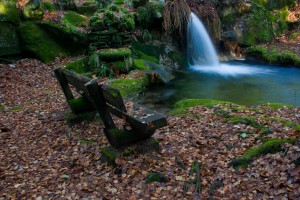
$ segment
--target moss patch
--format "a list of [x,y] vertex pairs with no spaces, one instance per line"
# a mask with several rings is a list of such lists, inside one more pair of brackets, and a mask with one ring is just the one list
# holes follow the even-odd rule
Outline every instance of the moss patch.
[[204,106],[210,108],[211,108],[215,105],[222,104],[232,104],[234,103],[223,101],[214,100],[204,99],[185,99],[187,100],[183,100],[176,103],[174,109],[169,113],[172,115],[177,115],[184,114],[188,108],[199,106]]
[[84,16],[76,13],[77,12],[72,11],[68,11],[70,12],[65,13],[61,20],[67,24],[77,27],[84,27],[88,25],[87,17]]
[[247,46],[250,46],[270,41],[273,38],[287,31],[287,25],[286,21],[287,21],[288,12],[283,12],[279,11],[275,13],[269,11],[263,6],[253,3],[251,13],[246,16],[246,27],[243,32],[243,37],[240,43]]
[[296,139],[282,139],[272,138],[270,139],[269,139],[259,146],[253,147],[245,152],[242,156],[236,159],[233,159],[231,163],[230,162],[230,166],[233,166],[234,168],[245,167],[256,157],[270,153],[276,153],[282,150],[281,145],[281,144],[286,143],[292,143],[296,142]]
[[136,95],[140,92],[144,90],[145,90],[146,86],[149,84],[147,76],[145,75],[138,79],[134,78],[122,78],[114,80],[109,83],[109,86],[116,88],[120,91],[121,95],[125,97],[128,96]]
[[103,49],[98,51],[97,53],[101,59],[106,60],[110,60],[108,61],[115,60],[123,60],[125,58],[129,57],[131,54],[132,53],[130,49],[126,48],[120,48],[116,49]]
[[52,61],[56,57],[64,56],[68,55],[68,51],[62,46],[55,41],[46,31],[42,29],[36,24],[28,21],[21,24],[20,29],[20,34],[22,51],[23,51],[32,56],[36,57],[40,60],[46,63]]
[[112,147],[105,147],[100,149],[101,156],[100,158],[101,162],[105,162],[110,166],[114,166],[116,165],[115,160],[117,156],[117,150]]
[[149,70],[150,69],[146,64],[145,66],[144,60],[140,59],[134,59],[133,61],[133,65],[135,69],[144,70]]
[[89,112],[95,110],[91,102],[87,100],[87,99],[83,97],[78,97],[80,98],[73,99],[68,101],[69,106],[70,106],[72,111],[76,114],[82,113],[85,112]]
[[146,178],[146,183],[159,182],[168,182],[168,178],[164,175],[160,173],[156,172],[152,172],[148,173],[148,174]]
[[1,0],[0,3],[0,21],[5,21],[12,22],[16,24],[18,24],[20,21],[20,15],[19,11],[16,6],[17,0]]
[[290,65],[300,66],[300,57],[290,51],[286,50],[283,51],[275,48],[271,49],[267,49],[265,46],[261,45],[258,46],[247,48],[246,54],[246,58],[249,59],[253,59],[259,60],[273,64]]
[[251,126],[255,128],[261,128],[262,126],[261,124],[257,123],[254,117],[246,116],[231,116],[227,118],[226,121],[227,122],[234,124],[243,124]]
[[87,58],[81,58],[77,60],[70,63],[66,65],[66,69],[71,70],[77,73],[82,74],[87,72],[91,69],[89,69],[89,63],[88,65],[89,59]]
[[0,110],[4,110],[6,108],[4,106],[0,106]]

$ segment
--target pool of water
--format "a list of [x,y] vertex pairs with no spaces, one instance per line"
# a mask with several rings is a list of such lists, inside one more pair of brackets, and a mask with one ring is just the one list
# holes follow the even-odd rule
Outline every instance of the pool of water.
[[192,66],[183,71],[177,72],[175,74],[175,79],[165,85],[153,88],[140,99],[140,103],[159,110],[171,108],[174,104],[176,102],[183,99],[194,98],[212,99],[228,101],[244,105],[256,105],[270,102],[290,104],[296,106],[300,106],[300,68],[285,67],[266,65],[259,65],[247,64],[243,62],[228,62],[226,63],[221,63],[220,66],[215,67],[203,66]]

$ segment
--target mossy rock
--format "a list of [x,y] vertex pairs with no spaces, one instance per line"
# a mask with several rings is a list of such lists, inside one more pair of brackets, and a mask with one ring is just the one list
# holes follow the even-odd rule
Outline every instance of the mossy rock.
[[17,0],[0,0],[0,21],[13,22],[11,23],[17,24],[19,23],[21,19],[19,11],[16,6]]
[[145,28],[154,28],[157,30],[161,30],[162,28],[162,19],[164,8],[164,4],[160,2],[150,2],[144,6],[137,8],[136,19],[139,25]]
[[75,2],[75,0],[56,0],[55,3],[55,4],[59,9],[66,10],[76,10],[77,8]]
[[33,22],[28,21],[22,23],[19,29],[21,41],[21,45],[22,51],[28,55],[33,56],[46,63],[51,61],[55,59],[57,57],[69,55],[69,53],[67,49],[55,40],[44,30],[39,26]]
[[[291,51],[285,50],[284,51],[274,48],[270,50],[265,47],[266,46],[260,45],[248,48],[246,52],[246,59],[249,60],[257,60],[265,62],[272,64],[289,65],[300,66],[300,57],[299,57]],[[271,106],[273,105],[276,106],[276,103],[272,103]]]
[[160,173],[156,172],[152,172],[148,173],[148,174],[146,178],[146,181],[145,181],[147,184],[155,182],[168,182],[168,178],[164,175]]
[[243,19],[245,22],[245,28],[243,29],[243,33],[239,43],[246,46],[252,46],[260,43],[264,43],[269,41],[275,37],[284,33],[287,31],[287,20],[288,12],[283,11],[273,12],[269,11],[264,7],[254,3],[253,2],[251,12],[243,17]]
[[69,25],[77,27],[84,27],[88,26],[88,18],[73,11],[68,11],[70,12],[65,13],[63,17],[61,19],[63,22]]
[[97,52],[98,55],[100,59],[108,61],[119,60],[123,60],[128,57],[131,56],[132,53],[130,49],[126,48],[119,48],[115,49],[112,48],[108,49],[102,49],[98,51]]
[[79,59],[74,61],[66,65],[66,69],[71,70],[77,73],[82,74],[88,72],[89,72],[90,68],[89,67],[89,63],[88,65],[89,59],[87,58],[81,58]]
[[83,54],[86,50],[89,44],[88,33],[84,31],[81,31],[79,28],[72,25],[66,24],[61,24],[50,22],[40,22],[39,25],[41,27],[45,30],[46,30],[48,34],[58,42],[62,46],[68,50],[71,54],[72,55],[76,55]]
[[199,106],[204,106],[210,108],[211,108],[216,105],[221,104],[234,104],[230,102],[216,100],[202,99],[186,99],[176,102],[176,103],[173,110],[169,113],[172,115],[179,115],[184,114],[187,110],[189,108]]
[[276,153],[280,151],[282,151],[281,144],[286,143],[294,143],[298,140],[296,139],[285,139],[271,138],[267,140],[262,144],[258,146],[254,147],[253,147],[245,152],[242,156],[236,159],[233,159],[229,165],[234,167],[235,168],[243,167],[247,167],[248,164],[252,162],[253,159],[259,156],[268,154],[269,153]]
[[177,63],[181,66],[185,66],[186,64],[186,62],[184,58],[180,52],[178,51],[171,51],[168,53],[168,57],[173,61]]
[[18,54],[20,53],[19,41],[17,31],[17,29],[13,24],[5,22],[0,22],[0,56],[2,56]]
[[145,90],[145,89],[149,84],[149,82],[146,74],[138,79],[136,78],[124,78],[116,79],[110,82],[109,81],[109,86],[113,87],[118,89],[123,97],[130,96],[135,96],[139,94],[141,92]]
[[149,70],[150,69],[145,63],[143,59],[134,59],[133,61],[133,65],[135,69],[142,70]]
[[135,52],[139,59],[140,59],[151,62],[158,64],[159,62],[159,61],[156,57],[152,56],[150,56],[140,51],[135,51]]

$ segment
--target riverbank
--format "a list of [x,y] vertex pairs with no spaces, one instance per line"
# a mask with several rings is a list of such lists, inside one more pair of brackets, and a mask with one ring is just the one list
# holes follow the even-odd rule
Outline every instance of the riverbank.
[[[300,108],[277,105],[265,105],[252,107],[227,104],[191,104],[196,107],[186,108],[187,103],[179,103],[180,112],[167,116],[168,126],[157,131],[155,135],[160,146],[160,151],[150,151],[144,154],[139,153],[137,145],[126,148],[127,155],[124,150],[119,151],[114,161],[116,165],[110,166],[100,161],[101,154],[100,150],[109,145],[103,133],[102,121],[84,122],[71,127],[67,126],[65,114],[69,112],[66,102],[52,71],[54,66],[61,65],[62,61],[46,65],[36,60],[26,59],[10,65],[0,65],[0,88],[1,92],[0,101],[0,198],[40,199],[59,198],[80,199],[84,198],[123,199],[194,199],[211,197],[217,199],[240,199],[248,197],[256,199],[266,199],[274,197],[289,199],[295,199],[300,196],[299,158],[300,154],[299,132],[300,114]],[[249,148],[265,146],[273,137],[272,150],[275,145],[277,151],[271,153],[263,152],[249,156]],[[164,177],[163,182],[148,183],[149,178],[152,173],[158,173]],[[248,159],[247,166],[238,168],[234,161],[240,158]],[[115,122],[121,126],[120,121]]]

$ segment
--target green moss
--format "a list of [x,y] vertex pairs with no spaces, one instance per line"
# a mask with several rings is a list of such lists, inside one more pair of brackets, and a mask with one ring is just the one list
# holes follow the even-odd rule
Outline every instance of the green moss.
[[168,182],[168,178],[164,175],[160,173],[155,172],[152,172],[148,173],[148,174],[146,178],[146,183],[149,184],[147,183],[158,182]]
[[89,59],[87,58],[81,58],[77,60],[70,63],[66,65],[66,69],[74,71],[77,73],[82,74],[87,72],[91,69],[89,69],[89,64],[88,66]]
[[68,11],[70,12],[65,13],[63,17],[61,19],[64,23],[77,27],[84,27],[88,25],[87,17],[84,16],[76,13],[77,12],[72,11]]
[[211,108],[215,105],[222,104],[233,104],[230,102],[216,100],[202,99],[185,99],[187,100],[183,100],[176,103],[173,110],[169,113],[172,115],[177,115],[184,114],[188,108],[199,106],[204,106],[210,108]]
[[140,25],[141,26],[147,28],[154,28],[160,30],[161,28],[162,27],[157,24],[162,17],[164,9],[164,4],[159,2],[150,2],[144,7],[139,7],[136,14],[137,16],[136,15],[137,20]]
[[265,6],[268,10],[283,9],[287,10],[287,9],[295,6],[295,2],[297,1],[293,0],[268,0],[266,1],[265,2]]
[[78,13],[79,13],[86,16],[92,16],[97,10],[96,6],[77,6],[77,9]]
[[122,154],[124,157],[128,157],[134,154],[134,151],[130,150],[124,150],[122,153]]
[[246,16],[246,23],[245,27],[246,27],[243,32],[243,37],[240,43],[247,46],[251,46],[260,43],[268,42],[269,41],[276,36],[277,36],[287,31],[287,22],[286,24],[288,13],[286,12],[278,12],[274,13],[269,11],[265,8],[264,7],[257,4],[252,4],[252,6],[251,13]]
[[145,66],[144,60],[140,59],[134,59],[133,61],[133,65],[135,69],[144,70],[149,70],[150,69],[146,64]]
[[176,51],[170,51],[168,54],[168,56],[171,60],[176,62],[181,66],[185,66],[186,62],[185,64],[185,60],[184,58],[181,54],[180,52]]
[[144,53],[139,51],[135,51],[136,54],[140,59],[148,61],[155,63],[157,63],[158,65],[159,61],[156,57],[150,56]]
[[42,3],[42,7],[44,10],[48,10],[50,12],[56,11],[57,9],[54,4],[51,3],[53,2],[47,1],[46,1]]
[[260,136],[269,135],[267,134],[272,134],[272,132],[269,127],[263,127],[260,131],[260,133],[259,131]]
[[[246,54],[248,58],[252,58],[266,62],[273,64],[290,65],[300,66],[300,58],[295,54],[290,51],[286,50],[283,51],[275,48],[269,50],[265,47],[261,45],[259,46],[251,47],[247,49]],[[273,105],[276,107],[276,104]]]
[[0,105],[0,110],[4,110],[5,108],[5,107]]
[[46,31],[42,29],[36,24],[28,21],[21,24],[20,29],[20,34],[22,51],[32,56],[34,56],[46,63],[52,61],[56,57],[64,56],[68,54],[66,49],[55,41]]
[[267,107],[268,106],[274,109],[279,109],[284,107],[291,108],[293,107],[290,105],[278,103],[267,103]]
[[19,54],[20,52],[19,42],[18,37],[17,29],[13,24],[5,22],[0,22],[0,56],[9,55]]
[[101,59],[106,60],[123,60],[131,55],[131,50],[127,48],[120,48],[116,49],[103,49],[98,51],[97,53]]
[[22,15],[25,19],[30,20],[41,20],[43,18],[44,12],[44,11],[41,6],[40,0],[32,0],[25,4],[25,5],[22,9]]
[[121,5],[124,4],[124,0],[115,0],[115,4],[117,5]]
[[271,138],[267,140],[262,144],[258,146],[254,147],[253,147],[245,152],[242,156],[236,159],[233,159],[231,163],[230,162],[230,166],[233,166],[234,168],[245,167],[256,157],[270,153],[276,153],[282,150],[281,148],[281,144],[286,143],[295,143],[296,141],[296,139],[283,139]]
[[143,76],[139,79],[131,78],[122,78],[114,80],[109,83],[110,86],[116,88],[120,91],[121,95],[125,97],[125,96],[129,96],[136,95],[140,92],[144,90],[148,85],[149,84],[147,76]]
[[20,21],[20,15],[19,11],[16,6],[17,0],[0,0],[0,21],[3,21],[12,22],[16,24],[18,24]]
[[289,38],[292,40],[298,40],[296,39],[300,38],[300,32],[295,32],[291,34]]
[[300,124],[296,124],[298,125],[295,125],[295,129],[296,131],[300,131]]
[[80,144],[90,145],[94,143],[94,141],[92,140],[80,140]]
[[230,116],[230,117],[226,119],[226,121],[231,123],[234,124],[242,124],[249,125],[255,128],[261,128],[262,126],[261,124],[257,123],[254,117],[248,116]]
[[116,165],[115,160],[117,156],[117,150],[111,147],[105,147],[100,149],[101,156],[100,160],[102,161],[100,162],[105,162],[110,166],[114,166]]
[[91,102],[85,98],[83,97],[78,97],[80,98],[73,99],[68,101],[68,103],[72,111],[76,114],[82,113],[85,112],[89,112],[95,110]]

